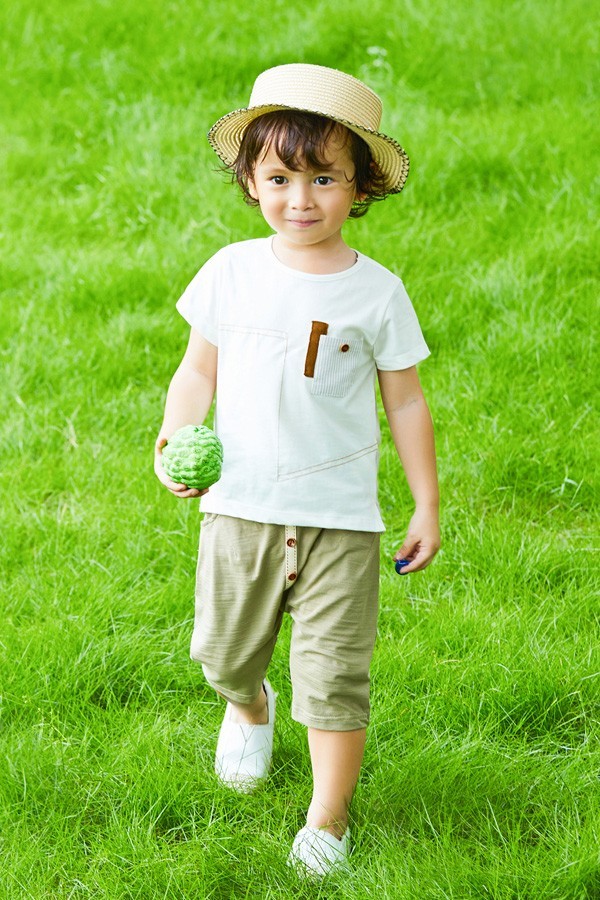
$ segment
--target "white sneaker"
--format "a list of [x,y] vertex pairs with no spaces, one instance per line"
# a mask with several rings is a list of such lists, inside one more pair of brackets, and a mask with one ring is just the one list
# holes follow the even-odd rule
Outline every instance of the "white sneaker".
[[288,865],[295,867],[298,873],[303,876],[324,876],[347,868],[350,845],[350,831],[348,827],[340,840],[322,828],[315,828],[306,825],[296,834],[288,860]]
[[240,792],[251,792],[268,775],[271,763],[274,731],[276,694],[266,679],[263,684],[267,698],[268,724],[258,725],[236,723],[231,720],[231,707],[228,703],[218,738],[215,761],[215,771],[222,782]]

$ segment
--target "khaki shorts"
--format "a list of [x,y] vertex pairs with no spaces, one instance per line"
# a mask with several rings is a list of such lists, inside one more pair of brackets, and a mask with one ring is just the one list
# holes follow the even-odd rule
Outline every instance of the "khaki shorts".
[[201,662],[206,679],[226,699],[240,703],[251,703],[258,695],[270,661],[285,611],[292,617],[290,667],[293,692],[292,718],[308,726],[326,730],[343,731],[366,727],[369,719],[369,669],[376,635],[379,573],[379,533],[264,524],[215,514],[206,514],[202,523],[196,589],[196,614],[191,646],[191,659]]

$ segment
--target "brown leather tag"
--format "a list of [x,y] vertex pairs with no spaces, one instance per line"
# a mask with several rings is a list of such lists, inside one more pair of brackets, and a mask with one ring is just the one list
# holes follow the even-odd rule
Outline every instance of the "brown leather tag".
[[313,321],[305,363],[304,376],[313,378],[318,351],[319,340],[321,335],[326,335],[328,331],[328,324],[323,322]]

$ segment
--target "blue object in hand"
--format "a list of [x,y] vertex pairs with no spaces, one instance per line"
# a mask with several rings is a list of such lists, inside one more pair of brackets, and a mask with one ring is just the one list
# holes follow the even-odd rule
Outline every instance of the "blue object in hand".
[[395,565],[395,569],[398,574],[402,574],[402,569],[406,566],[410,564],[410,560],[405,559],[401,559],[396,561]]

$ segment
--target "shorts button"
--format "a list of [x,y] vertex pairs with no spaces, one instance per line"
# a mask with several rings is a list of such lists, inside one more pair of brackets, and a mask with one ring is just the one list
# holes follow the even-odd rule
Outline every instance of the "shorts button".
[[296,539],[292,538],[289,538],[286,543],[287,543],[287,546],[291,547],[295,547],[296,545]]
[[292,581],[296,580],[297,576],[297,574],[293,572],[288,575],[288,580]]
[[341,353],[342,352],[347,352],[350,348],[348,344],[346,343],[345,343],[340,346]]

